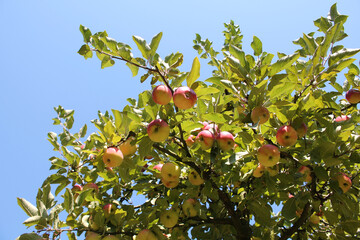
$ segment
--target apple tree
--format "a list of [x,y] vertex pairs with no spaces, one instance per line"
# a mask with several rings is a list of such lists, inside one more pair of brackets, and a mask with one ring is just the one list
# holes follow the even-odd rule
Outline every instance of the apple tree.
[[[122,62],[129,67],[134,77],[140,75],[140,82],[150,81],[152,88],[128,100],[129,104],[121,110],[113,109],[104,113],[98,112],[98,119],[91,121],[99,131],[88,134],[86,124],[78,131],[73,130],[74,110],[67,110],[60,106],[55,108],[54,124],[62,127],[62,133],[49,132],[48,139],[57,154],[50,158],[52,173],[39,189],[35,204],[18,197],[18,203],[29,217],[23,224],[36,229],[31,233],[22,234],[18,239],[60,239],[61,235],[73,239],[84,235],[89,240],[135,239],[139,240],[186,239],[360,239],[359,199],[360,135],[360,115],[356,104],[360,102],[359,68],[354,57],[360,49],[347,48],[337,43],[348,36],[343,29],[347,16],[341,15],[333,4],[327,17],[322,17],[314,21],[316,31],[303,35],[293,42],[299,49],[289,56],[280,52],[276,55],[262,51],[262,41],[255,35],[251,43],[252,53],[244,53],[242,46],[242,35],[238,26],[231,22],[224,25],[224,43],[221,49],[214,49],[211,41],[197,34],[193,46],[198,53],[189,72],[180,71],[184,56],[178,52],[162,57],[156,52],[163,33],[156,34],[149,42],[138,36],[132,37],[142,56],[135,57],[130,46],[110,38],[105,31],[93,34],[87,27],[79,26],[84,42],[78,53],[87,59],[97,55],[103,69]],[[211,65],[213,69],[211,76],[200,78],[200,59]],[[139,206],[131,202],[138,194],[145,199]]]

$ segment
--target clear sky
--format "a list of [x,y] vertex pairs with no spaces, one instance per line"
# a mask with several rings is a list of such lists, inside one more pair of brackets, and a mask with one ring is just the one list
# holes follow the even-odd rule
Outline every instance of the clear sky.
[[[78,0],[0,0],[0,45],[1,49],[0,66],[0,118],[1,180],[3,188],[0,198],[1,213],[0,222],[0,239],[6,240],[15,238],[22,233],[28,231],[22,223],[28,216],[17,206],[16,197],[22,197],[34,203],[37,191],[47,176],[51,174],[49,158],[54,155],[51,144],[46,140],[48,131],[60,132],[60,129],[52,125],[54,114],[53,107],[60,105],[67,109],[75,109],[75,120],[74,129],[79,129],[85,122],[89,128],[88,135],[92,129],[90,120],[97,118],[97,110],[121,109],[127,104],[126,98],[135,97],[142,91],[150,88],[149,83],[141,84],[138,77],[132,78],[130,70],[122,63],[117,62],[114,67],[101,70],[100,63],[97,58],[86,60],[76,53],[82,44],[82,37],[78,29],[80,24],[89,27],[93,33],[106,30],[110,36],[135,48],[137,47],[132,41],[132,35],[138,35],[150,41],[155,34],[162,31],[163,37],[159,47],[159,52],[163,57],[173,52],[181,51],[184,55],[183,71],[189,71],[196,52],[192,49],[195,33],[199,33],[203,38],[210,38],[219,49],[223,41],[223,23],[232,20],[239,25],[244,35],[244,50],[251,53],[250,44],[254,35],[261,39],[264,51],[273,53],[280,52],[290,54],[298,48],[291,42],[303,34],[317,30],[312,21],[322,16],[326,16],[330,7],[336,1],[322,0],[303,0],[299,1],[279,0],[256,0],[252,1],[228,0],[219,1],[209,0],[158,1]],[[360,0],[347,0],[338,2],[338,12],[349,16],[345,29],[349,37],[342,42],[347,48],[360,48]],[[205,62],[201,62],[202,66],[200,79],[206,79],[211,73]]]

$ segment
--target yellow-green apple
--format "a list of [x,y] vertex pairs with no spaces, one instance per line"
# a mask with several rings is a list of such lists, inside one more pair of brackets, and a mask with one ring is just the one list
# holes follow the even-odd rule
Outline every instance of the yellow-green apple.
[[154,142],[164,142],[168,137],[170,132],[170,128],[166,121],[165,121],[161,119],[156,119],[152,121],[151,121],[148,126],[147,128],[147,132],[150,139]]
[[259,163],[257,167],[254,169],[253,174],[254,177],[259,178],[262,176],[263,176],[263,175],[265,171],[265,166],[260,163]]
[[147,229],[144,229],[140,231],[136,237],[136,240],[158,240],[158,238],[156,236],[151,230]]
[[137,150],[136,139],[136,138],[131,136],[123,142],[121,143],[119,147],[124,157],[127,156],[135,154]]
[[186,86],[183,86],[176,89],[173,95],[173,101],[176,107],[177,107],[180,109],[188,109],[194,106],[197,100],[197,97],[195,92],[190,88]]
[[267,167],[271,167],[275,165],[279,162],[280,158],[280,152],[278,148],[274,145],[270,144],[266,144],[259,148],[257,154],[258,161],[264,166]]
[[234,145],[235,144],[233,135],[229,132],[225,131],[221,131],[218,135],[217,137],[217,141],[220,148],[222,150],[225,152],[230,150],[233,149]]
[[160,85],[156,87],[155,87],[152,93],[152,98],[156,104],[164,105],[168,104],[171,100],[173,96],[172,97],[172,92],[170,88],[165,85]]
[[350,117],[346,115],[342,115],[337,117],[336,117],[334,121],[337,122],[342,122],[346,121],[350,119]]
[[254,108],[251,113],[251,116],[250,116],[253,123],[263,124],[263,123],[267,122],[270,117],[270,114],[267,108],[262,106],[258,106]]
[[116,167],[121,165],[124,157],[122,153],[119,148],[114,147],[110,147],[108,148],[107,148],[103,156],[103,161],[107,167]]
[[168,162],[164,164],[161,169],[161,176],[164,180],[169,181],[174,181],[179,179],[181,172],[181,171],[180,167],[176,164],[172,162]]
[[177,185],[178,187],[178,185],[180,181],[180,179],[178,179],[171,181],[164,180],[162,177],[161,180],[165,187],[170,188],[175,188]]
[[204,183],[204,181],[201,177],[197,171],[193,170],[189,173],[188,177],[191,184],[196,186],[200,185]]
[[109,235],[105,236],[102,240],[120,240],[117,236],[113,235]]
[[92,214],[89,218],[89,226],[91,230],[96,231],[100,229],[99,225],[94,221],[94,217]]
[[213,133],[212,133],[208,130],[203,130],[197,135],[196,140],[196,142],[200,143],[201,148],[204,150],[208,150],[208,149],[212,148],[212,147],[214,143],[215,138]]
[[190,135],[186,140],[186,144],[189,148],[190,147],[195,143],[195,138],[197,138],[193,135]]
[[102,236],[99,234],[91,231],[87,231],[86,234],[85,240],[101,240]]
[[195,207],[195,206],[197,203],[197,201],[196,200],[191,198],[192,199],[188,199],[183,202],[182,207],[183,212],[186,217],[193,217],[197,216],[197,211]]
[[295,129],[289,125],[286,125],[279,128],[276,135],[277,142],[282,146],[293,146],[296,142],[298,138],[298,137],[297,133]]
[[345,96],[349,103],[354,104],[356,104],[360,102],[360,90],[358,89],[351,89],[348,91],[347,92]]
[[298,172],[302,174],[303,175],[302,178],[305,182],[311,182],[312,180],[311,173],[311,169],[309,167],[305,166],[301,166],[298,170]]
[[94,193],[95,192],[98,193],[99,191],[99,190],[98,186],[94,183],[88,183],[84,185],[83,190],[85,190],[92,189]]
[[314,214],[311,215],[309,219],[309,220],[311,223],[316,225],[320,223],[320,217],[314,213]]
[[107,218],[114,214],[116,210],[116,206],[113,204],[109,203],[109,204],[104,205],[103,209],[105,217]]
[[293,126],[297,133],[299,139],[300,138],[301,138],[305,136],[307,132],[307,125],[305,123],[301,123],[300,126],[296,127]]
[[179,216],[177,212],[173,210],[165,210],[161,213],[160,218],[160,223],[164,225],[165,227],[170,228],[174,227],[177,224]]
[[238,103],[236,107],[238,113],[241,114],[245,111],[246,107],[245,104],[241,103]]
[[342,173],[339,173],[337,176],[337,180],[340,188],[341,188],[344,193],[345,193],[351,188],[352,184],[351,178],[349,178],[346,174]]

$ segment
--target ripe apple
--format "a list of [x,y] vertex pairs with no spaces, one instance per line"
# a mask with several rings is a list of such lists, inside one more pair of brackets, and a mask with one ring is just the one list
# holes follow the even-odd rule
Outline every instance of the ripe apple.
[[122,152],[124,157],[127,156],[135,154],[137,150],[136,139],[137,138],[130,136],[128,139],[121,143],[119,147],[121,151]]
[[298,170],[298,172],[302,174],[303,175],[302,179],[306,182],[311,182],[312,180],[311,173],[311,169],[309,167],[305,166],[301,166]]
[[149,124],[147,128],[147,132],[150,139],[154,142],[164,142],[168,137],[170,133],[170,128],[166,121],[165,121],[161,119],[156,119],[149,123]]
[[270,114],[267,108],[262,106],[258,106],[254,108],[251,113],[251,119],[253,123],[263,124],[263,123],[267,122],[270,117]]
[[204,127],[200,130],[208,130],[212,133],[213,133],[215,137],[220,133],[218,126],[214,123],[203,122]]
[[85,235],[86,235],[85,240],[101,240],[102,236],[99,234],[91,231],[87,231]]
[[119,240],[119,238],[117,236],[113,235],[108,235],[101,240]]
[[171,181],[164,180],[162,177],[161,180],[165,187],[170,188],[175,188],[177,185],[178,187],[178,185],[180,181],[180,179],[178,179]]
[[116,206],[113,204],[109,204],[111,203],[107,204],[103,207],[104,214],[106,218],[107,218],[115,213],[116,209]]
[[274,145],[270,144],[265,144],[267,145],[264,145],[258,149],[257,156],[259,162],[266,167],[271,167],[275,165],[279,162],[280,158],[280,152],[278,148]]
[[316,225],[320,223],[320,217],[318,215],[314,214],[312,214],[309,219],[309,220],[312,224],[316,224]]
[[194,106],[197,100],[197,97],[195,92],[190,88],[186,86],[183,86],[176,89],[173,95],[173,101],[176,107],[183,110],[188,109]]
[[73,193],[77,193],[82,191],[83,189],[83,187],[81,185],[75,184],[72,189],[71,189]]
[[233,149],[235,143],[233,135],[229,132],[225,131],[221,131],[217,137],[217,141],[220,148],[222,150],[225,152],[230,150]]
[[189,173],[188,177],[191,184],[196,186],[200,185],[204,183],[204,181],[201,177],[197,171],[193,170]]
[[196,141],[200,143],[201,147],[203,150],[207,150],[211,148],[213,145],[215,138],[213,134],[208,130],[203,130],[197,135],[196,140]]
[[253,174],[254,177],[259,178],[264,174],[265,170],[265,166],[263,166],[260,162],[257,167],[254,169]]
[[351,178],[349,178],[346,174],[342,173],[339,173],[337,177],[337,180],[340,188],[342,189],[343,193],[345,193],[351,188],[352,184]]
[[111,148],[107,148],[103,156],[103,161],[107,167],[116,167],[121,165],[124,157],[122,153],[119,148],[113,147],[109,147]]
[[189,199],[185,200],[182,206],[182,208],[183,212],[186,217],[193,217],[197,216],[197,211],[195,207],[195,206],[197,203],[198,202],[194,199]]
[[160,216],[160,223],[164,225],[165,227],[170,228],[174,227],[177,224],[179,216],[177,212],[173,210],[166,210],[162,212]]
[[98,193],[99,191],[98,186],[94,183],[88,183],[84,185],[83,190],[85,190],[92,189],[94,193],[95,192]]
[[298,137],[297,133],[295,129],[289,125],[287,125],[279,128],[276,135],[277,142],[282,146],[293,146],[296,142],[298,138]]
[[350,117],[346,115],[342,115],[337,117],[336,117],[334,121],[337,122],[342,122],[346,121],[350,119]]
[[166,181],[175,181],[179,179],[181,172],[181,171],[180,167],[176,164],[172,162],[168,162],[164,164],[161,169],[161,177]]
[[169,88],[165,85],[160,85],[156,87],[155,87],[152,93],[152,98],[156,104],[164,105],[168,104],[171,100],[173,96],[172,95],[171,89]]
[[147,229],[144,229],[140,231],[136,237],[136,240],[158,240],[158,238],[156,236],[151,230]]
[[347,91],[346,96],[345,96],[349,103],[354,104],[356,104],[360,102],[360,90],[356,89],[349,89],[351,90]]
[[186,140],[186,144],[189,148],[190,147],[195,143],[195,138],[197,138],[193,135],[190,135]]

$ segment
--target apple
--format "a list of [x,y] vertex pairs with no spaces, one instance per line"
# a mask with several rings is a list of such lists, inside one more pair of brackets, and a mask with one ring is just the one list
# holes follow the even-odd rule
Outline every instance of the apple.
[[108,235],[101,240],[119,240],[119,238],[117,236],[113,235]]
[[204,181],[201,177],[197,171],[193,170],[189,173],[188,177],[191,184],[196,186],[200,185],[204,183]]
[[99,234],[91,231],[87,231],[85,235],[86,235],[85,240],[101,240],[102,236]]
[[179,216],[177,212],[173,210],[166,210],[162,212],[160,216],[160,223],[164,225],[165,227],[170,228],[174,227],[177,224]]
[[72,189],[71,189],[73,193],[77,193],[82,191],[83,189],[83,187],[81,185],[75,184]]
[[122,152],[124,157],[127,156],[135,154],[137,150],[136,139],[135,137],[131,136],[123,142],[121,143],[119,147],[121,151]]
[[301,217],[302,213],[303,213],[303,209],[297,209],[299,210],[295,210],[297,211],[295,212],[297,217]]
[[263,166],[260,162],[253,172],[253,176],[257,178],[259,178],[264,174],[265,170],[265,166]]
[[118,148],[114,147],[110,147],[108,148],[107,148],[103,156],[103,161],[107,167],[116,167],[121,165],[124,157],[122,152]]
[[212,134],[213,132],[214,136],[217,136],[219,133],[220,132],[218,126],[214,123],[203,122],[204,127],[200,130],[209,130]]
[[173,101],[176,107],[183,110],[188,109],[194,106],[197,100],[197,97],[195,92],[190,88],[186,86],[183,86],[176,89],[173,95]]
[[190,135],[186,140],[186,144],[189,148],[190,147],[195,143],[195,138],[197,138],[193,135]]
[[220,148],[222,150],[225,152],[230,150],[233,149],[234,145],[235,144],[233,135],[229,132],[225,131],[221,131],[217,137],[217,141]]
[[193,217],[197,216],[197,211],[195,207],[195,206],[197,203],[198,202],[194,199],[189,199],[185,200],[182,206],[182,208],[183,212],[186,217]]
[[358,89],[349,89],[351,90],[347,91],[346,96],[345,96],[349,103],[354,104],[356,104],[360,102],[360,90]]
[[140,231],[136,237],[136,240],[158,240],[158,238],[156,236],[151,230],[147,229],[144,229]]
[[308,129],[306,124],[305,123],[301,123],[300,126],[299,125],[296,129],[294,126],[295,131],[296,130],[298,137],[298,138],[302,138],[306,135],[307,131],[307,129]]
[[178,185],[180,181],[180,179],[178,179],[170,181],[164,180],[162,177],[161,180],[165,187],[170,188],[175,188],[177,185],[178,187]]
[[153,170],[157,171],[156,172],[155,175],[157,178],[161,178],[161,171],[163,164],[159,163],[161,164],[154,165],[156,166],[153,166]]
[[238,105],[236,107],[237,112],[240,114],[244,113],[244,112],[246,108],[245,104],[241,103],[238,103]]
[[277,165],[273,167],[265,167],[265,169],[269,174],[269,175],[273,177],[274,176],[278,174],[279,170],[279,166]]
[[94,183],[88,183],[84,185],[83,190],[85,190],[92,189],[94,193],[95,192],[98,193],[99,191],[98,186]]
[[196,139],[196,142],[200,143],[200,145],[203,150],[207,150],[211,148],[212,148],[215,138],[213,134],[208,130],[203,130],[197,135]]
[[334,121],[337,122],[342,122],[346,121],[350,119],[350,117],[346,115],[342,115],[337,117],[336,117]]
[[172,92],[170,88],[165,85],[159,85],[154,88],[152,94],[152,98],[156,104],[164,105],[168,104],[171,100],[173,96],[172,97]]
[[311,173],[311,169],[309,167],[305,166],[301,166],[298,170],[298,172],[302,174],[303,175],[302,179],[306,182],[311,182],[312,180]]
[[298,137],[297,133],[295,129],[289,125],[287,125],[279,128],[276,135],[277,142],[282,146],[293,146],[296,142],[298,138]]
[[113,204],[109,204],[111,203],[107,204],[103,207],[105,217],[107,218],[115,213],[116,209],[116,206]]
[[168,162],[164,164],[161,169],[161,177],[166,181],[175,181],[179,179],[181,172],[181,171],[180,167],[176,164],[172,162]]
[[314,214],[312,214],[309,219],[309,220],[311,223],[316,225],[320,223],[320,217],[318,215]]
[[164,142],[168,137],[170,133],[170,128],[166,121],[165,121],[161,119],[156,119],[149,123],[149,124],[147,128],[147,132],[150,139],[154,142]]
[[264,145],[258,149],[257,156],[259,162],[266,167],[271,167],[275,165],[279,162],[280,158],[280,152],[278,148],[274,145],[270,144],[265,144],[267,145]]
[[342,189],[343,193],[345,193],[351,188],[352,184],[351,178],[349,178],[346,174],[342,173],[339,173],[337,177],[337,180],[340,188]]
[[267,108],[262,106],[258,106],[254,108],[251,113],[251,119],[253,123],[263,124],[263,123],[267,122],[270,117],[270,114]]

